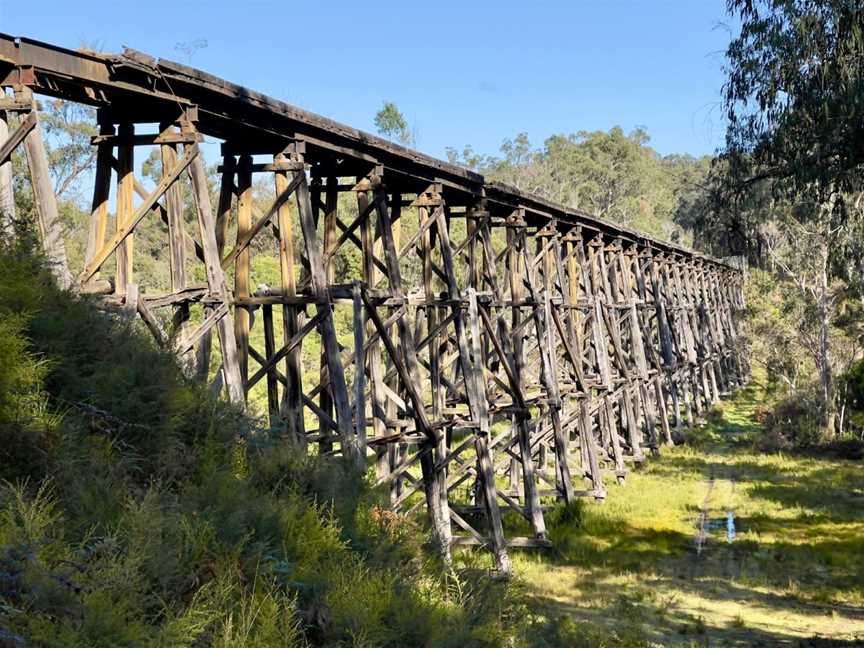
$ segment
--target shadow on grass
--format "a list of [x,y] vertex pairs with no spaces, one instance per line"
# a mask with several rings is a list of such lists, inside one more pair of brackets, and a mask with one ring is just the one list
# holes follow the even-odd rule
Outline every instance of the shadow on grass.
[[835,460],[825,467],[816,467],[813,462],[805,463],[799,459],[785,463],[760,461],[752,456],[717,447],[701,451],[703,456],[673,456],[664,458],[649,467],[646,473],[656,477],[677,477],[687,473],[699,476],[704,479],[726,479],[748,484],[749,497],[768,500],[787,508],[805,508],[813,513],[828,516],[835,522],[864,521],[864,475],[859,461]]
[[[716,480],[735,481],[750,510],[735,519],[739,539],[728,545],[724,535],[709,536],[701,555],[697,555],[695,539],[701,494],[694,493],[693,503],[670,509],[681,518],[694,520],[693,533],[631,524],[628,517],[635,512],[644,520],[647,514],[668,515],[671,510],[661,502],[652,503],[630,483],[613,495],[618,498],[632,497],[633,506],[613,509],[581,503],[549,514],[550,536],[557,549],[542,559],[551,569],[536,574],[535,603],[547,619],[572,619],[585,625],[586,633],[601,625],[610,634],[631,626],[640,630],[631,635],[667,645],[754,645],[841,646],[864,645],[864,638],[851,640],[801,639],[801,635],[828,628],[827,634],[846,637],[851,630],[843,624],[864,622],[864,608],[837,602],[864,598],[864,534],[860,533],[864,515],[864,479],[858,463],[753,455],[753,440],[760,428],[752,417],[759,390],[753,387],[721,406],[706,426],[694,433],[696,450],[673,453],[648,464],[641,473],[649,480],[667,481],[679,489]],[[573,588],[566,593],[554,567],[576,567]],[[758,622],[730,611],[746,608]],[[677,606],[676,595],[696,605]],[[764,504],[765,513],[752,513]],[[622,641],[619,645],[646,645]],[[797,629],[789,619],[797,616]]]
[[[558,583],[550,593],[543,582],[537,583],[534,605],[545,618],[552,620],[567,617],[591,627],[604,626],[608,631],[665,645],[809,645],[800,636],[821,629],[826,622],[834,626],[829,634],[844,634],[846,622],[864,623],[864,608],[835,603],[836,594],[861,586],[862,576],[858,556],[862,555],[862,540],[852,536],[808,544],[777,543],[766,547],[753,540],[730,544],[709,539],[700,556],[696,553],[693,538],[683,533],[638,529],[619,522],[605,525],[604,532],[589,522],[590,534],[552,529],[560,547],[559,553],[547,559],[552,574],[556,567],[578,567],[588,572],[574,581],[574,588],[563,597]],[[832,554],[842,557],[834,566],[825,565],[823,557]],[[791,589],[788,574],[797,574],[800,580]],[[641,645],[645,643],[620,641],[620,645]],[[864,645],[851,641],[834,645]],[[799,621],[788,622],[793,614]]]
[[[650,601],[638,596],[630,596],[618,590],[609,593],[609,602],[600,611],[542,596],[538,601],[546,616],[545,633],[555,638],[544,637],[544,630],[538,631],[533,645],[540,646],[650,646],[790,646],[799,647],[864,646],[864,638],[828,639],[815,633],[810,637],[802,637],[786,626],[781,616],[759,628],[749,627],[738,617],[708,619],[704,616],[682,608],[675,600],[665,599]],[[572,638],[550,628],[567,627],[570,623]]]

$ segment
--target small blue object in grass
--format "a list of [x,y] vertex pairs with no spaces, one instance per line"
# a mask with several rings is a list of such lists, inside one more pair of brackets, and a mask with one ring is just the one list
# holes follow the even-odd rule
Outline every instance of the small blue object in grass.
[[730,511],[727,514],[727,542],[731,543],[734,541],[736,533],[735,528],[734,513]]

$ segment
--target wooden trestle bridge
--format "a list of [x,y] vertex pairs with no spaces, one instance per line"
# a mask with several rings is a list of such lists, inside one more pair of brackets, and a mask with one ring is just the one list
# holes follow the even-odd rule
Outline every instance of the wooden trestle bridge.
[[[501,571],[509,571],[508,547],[546,543],[543,499],[605,498],[607,484],[672,440],[671,426],[687,425],[722,394],[747,381],[746,346],[739,332],[743,277],[739,267],[550,202],[183,65],[128,50],[116,55],[77,51],[0,35],[0,177],[1,211],[11,209],[11,153],[24,145],[44,247],[61,284],[83,292],[95,292],[139,315],[161,344],[173,348],[188,371],[206,379],[214,345],[222,360],[215,377],[232,401],[243,403],[251,387],[265,380],[270,423],[298,441],[298,450],[340,455],[359,469],[373,461],[379,482],[389,484],[395,510],[427,509],[434,539],[446,558],[453,544],[488,544]],[[96,166],[85,268],[69,269],[33,93],[97,107]],[[132,236],[143,219],[161,219],[166,232],[171,292],[151,295],[135,267]],[[278,256],[282,284],[255,290],[250,282],[254,242],[266,237]],[[162,180],[150,190],[135,177],[135,151],[158,146]],[[212,199],[202,157],[203,136],[221,141],[221,187]],[[343,245],[359,248],[363,267],[351,281],[336,283],[334,261]],[[268,210],[255,213],[251,191],[254,176],[272,176],[276,198]],[[528,521],[531,537],[505,538],[501,512],[510,508]],[[189,182],[198,224],[184,222],[181,185]],[[320,358],[303,368],[302,345],[312,336],[320,341]],[[252,322],[264,328],[264,349],[249,345]],[[353,330],[340,332],[335,314],[343,308]],[[418,281],[407,282],[406,265],[419,261]],[[202,264],[206,283],[192,283],[194,264]]]

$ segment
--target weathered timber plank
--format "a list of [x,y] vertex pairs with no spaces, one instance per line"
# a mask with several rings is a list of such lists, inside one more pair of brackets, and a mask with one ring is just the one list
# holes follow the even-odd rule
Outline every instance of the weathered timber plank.
[[[227,301],[228,293],[225,276],[220,264],[215,231],[215,220],[213,216],[205,171],[201,159],[197,156],[193,156],[188,168],[193,190],[193,196],[197,210],[202,249],[209,288],[212,297]],[[232,325],[225,318],[221,318],[217,324],[223,361],[222,370],[229,400],[240,405],[246,402],[237,354],[237,347]]]
[[[71,288],[73,280],[68,264],[57,202],[50,176],[49,164],[41,129],[37,123],[24,138],[26,156],[30,173],[43,248],[49,261],[51,271],[61,288]],[[28,87],[16,88],[16,99],[33,102],[32,93]],[[34,103],[31,114],[36,115]]]

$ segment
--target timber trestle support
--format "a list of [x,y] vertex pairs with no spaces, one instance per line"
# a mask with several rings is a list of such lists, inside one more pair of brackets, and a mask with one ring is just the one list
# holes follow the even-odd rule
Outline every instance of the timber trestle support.
[[[342,457],[359,471],[370,469],[397,511],[427,510],[434,542],[446,561],[454,544],[487,545],[500,571],[509,572],[508,546],[547,546],[544,509],[552,500],[605,499],[611,482],[622,482],[632,467],[672,442],[673,427],[685,426],[725,393],[747,382],[750,371],[739,321],[744,304],[741,268],[542,199],[184,66],[128,50],[118,56],[75,51],[0,35],[0,226],[6,229],[12,211],[10,155],[24,145],[44,248],[61,285],[93,294],[140,317],[160,345],[173,350],[189,377],[209,382],[239,405],[259,393],[261,413],[307,452]],[[70,271],[33,93],[95,106],[98,120],[93,196],[83,267]],[[135,262],[135,231],[145,219],[161,221],[170,280],[157,291]],[[139,150],[152,151],[162,169],[152,189],[135,176]],[[216,187],[204,164],[205,137],[222,142]],[[273,262],[279,281],[253,286],[257,261]],[[505,536],[505,512],[524,521],[525,537]],[[266,206],[255,203],[256,186],[270,188]]]

